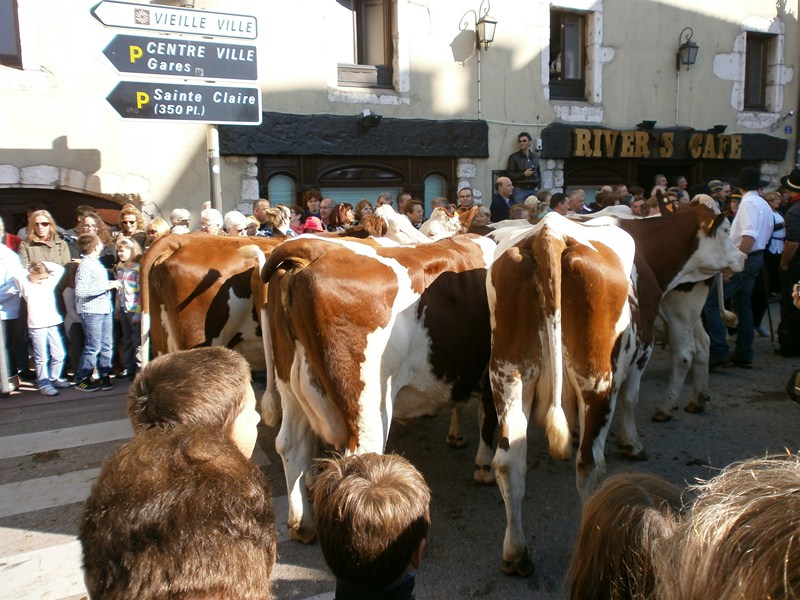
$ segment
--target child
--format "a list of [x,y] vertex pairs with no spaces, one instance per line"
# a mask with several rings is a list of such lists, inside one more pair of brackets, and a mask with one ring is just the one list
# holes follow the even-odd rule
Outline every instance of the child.
[[674,532],[683,506],[683,490],[658,475],[642,472],[615,474],[608,478],[583,506],[582,518],[567,578],[571,598],[583,600],[625,600],[635,598],[652,598],[655,584],[653,554],[658,546]]
[[370,453],[320,461],[320,474],[314,484],[313,493],[316,527],[325,560],[336,577],[336,600],[348,598],[389,598],[400,600],[413,597],[414,577],[410,570],[420,566],[430,523],[430,491],[422,475],[405,459],[399,456]]
[[20,275],[16,279],[21,295],[28,303],[27,321],[35,362],[37,380],[40,394],[47,396],[59,395],[57,388],[69,388],[70,383],[60,378],[65,356],[65,349],[59,326],[64,321],[57,308],[55,290],[64,272],[64,267],[53,262],[32,261],[27,267],[27,277]]
[[122,332],[122,343],[123,365],[129,379],[133,379],[141,364],[141,307],[139,289],[139,264],[142,252],[138,243],[133,239],[119,236],[116,242],[116,249],[119,262],[116,267],[116,279],[121,283],[121,289],[117,296],[117,309],[115,315],[119,320]]
[[209,599],[250,600],[271,598],[270,578],[276,555],[275,518],[269,486],[258,466],[244,457],[224,434],[215,428],[181,425],[167,431],[153,430],[141,432],[120,448],[106,461],[85,505],[79,535],[82,546],[84,578],[90,598],[113,598],[118,600]]
[[[98,236],[91,233],[80,235],[77,241],[78,249],[81,254],[82,260],[76,274],[75,295],[77,299],[76,307],[82,321],[85,338],[85,342],[78,368],[76,389],[86,392],[114,389],[109,376],[113,354],[112,346],[113,328],[111,290],[119,289],[121,285],[119,281],[109,281],[108,273],[99,260],[104,248]],[[99,383],[92,380],[92,373],[96,366],[99,374]]]
[[179,425],[196,425],[213,427],[231,438],[246,456],[251,456],[257,437],[257,425],[260,418],[255,406],[255,397],[250,380],[250,369],[245,357],[225,347],[213,346],[175,352],[157,357],[143,368],[129,388],[127,410],[134,430],[137,434],[145,429],[167,429]]

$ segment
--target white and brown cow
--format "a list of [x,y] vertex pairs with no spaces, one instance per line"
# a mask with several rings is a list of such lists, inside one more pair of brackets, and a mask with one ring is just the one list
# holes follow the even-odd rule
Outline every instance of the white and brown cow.
[[283,418],[275,445],[283,460],[289,498],[288,528],[290,537],[307,542],[313,539],[315,532],[305,484],[318,439],[347,453],[383,452],[392,420],[432,414],[439,408],[466,400],[479,385],[489,357],[489,324],[485,285],[486,271],[496,247],[493,241],[468,234],[425,244],[384,249],[347,241],[300,238],[288,241],[273,251],[261,274],[268,287],[268,324]]
[[156,240],[143,257],[140,272],[142,307],[143,357],[209,345],[223,345],[239,352],[247,359],[253,370],[264,370],[264,355],[259,317],[254,305],[251,277],[257,264],[252,258],[241,255],[239,251],[242,246],[257,244],[266,255],[285,238],[258,238],[213,236],[203,232],[182,235],[168,235]]
[[503,571],[527,575],[533,570],[520,518],[525,486],[528,418],[533,410],[537,421],[545,426],[552,455],[566,459],[571,453],[570,424],[578,422],[580,431],[577,461],[577,487],[584,499],[592,491],[605,466],[604,444],[618,398],[621,405],[621,443],[632,456],[641,456],[644,450],[635,427],[635,407],[641,375],[652,351],[654,324],[663,294],[684,282],[704,280],[723,269],[742,270],[745,257],[729,240],[727,219],[698,204],[683,212],[658,219],[621,221],[618,226],[597,221],[584,225],[550,213],[527,235],[497,257],[490,270],[487,287],[492,323],[491,383],[499,421],[499,441],[493,464],[506,507],[507,522],[503,550]]

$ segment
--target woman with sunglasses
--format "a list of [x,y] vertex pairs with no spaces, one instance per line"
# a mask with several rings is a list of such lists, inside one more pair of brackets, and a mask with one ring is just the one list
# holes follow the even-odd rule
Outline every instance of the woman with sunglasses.
[[32,261],[47,261],[61,265],[66,265],[74,256],[62,235],[57,232],[55,220],[47,210],[36,210],[31,213],[28,220],[27,237],[20,243],[19,252],[23,265],[27,267]]
[[142,248],[144,248],[146,235],[144,221],[142,214],[136,207],[130,204],[127,204],[122,207],[119,214],[118,223],[119,231],[114,233],[114,239],[117,240],[121,237],[133,239]]

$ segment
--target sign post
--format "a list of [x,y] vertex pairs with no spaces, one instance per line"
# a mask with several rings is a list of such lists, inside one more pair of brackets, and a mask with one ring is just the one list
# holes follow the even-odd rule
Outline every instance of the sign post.
[[[257,87],[183,83],[187,78],[257,80],[257,50],[255,46],[177,38],[116,35],[102,52],[119,73],[180,78],[181,83],[146,81],[120,81],[105,99],[123,119],[186,121],[206,123],[211,199],[211,207],[221,210],[221,196],[218,124],[260,124],[262,119],[261,90]],[[257,39],[257,19],[253,16],[107,0],[103,0],[91,9],[91,15],[104,26],[201,36],[253,40]]]

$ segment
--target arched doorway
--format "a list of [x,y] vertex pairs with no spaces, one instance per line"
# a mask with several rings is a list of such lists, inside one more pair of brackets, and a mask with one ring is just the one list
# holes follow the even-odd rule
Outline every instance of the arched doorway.
[[110,225],[116,224],[121,205],[113,201],[81,193],[55,189],[6,188],[0,190],[0,215],[3,219],[8,232],[15,233],[21,228],[27,226],[27,207],[33,203],[39,203],[54,216],[57,224],[65,229],[69,229],[75,226],[75,209],[78,205],[87,204],[95,207],[103,220]]

